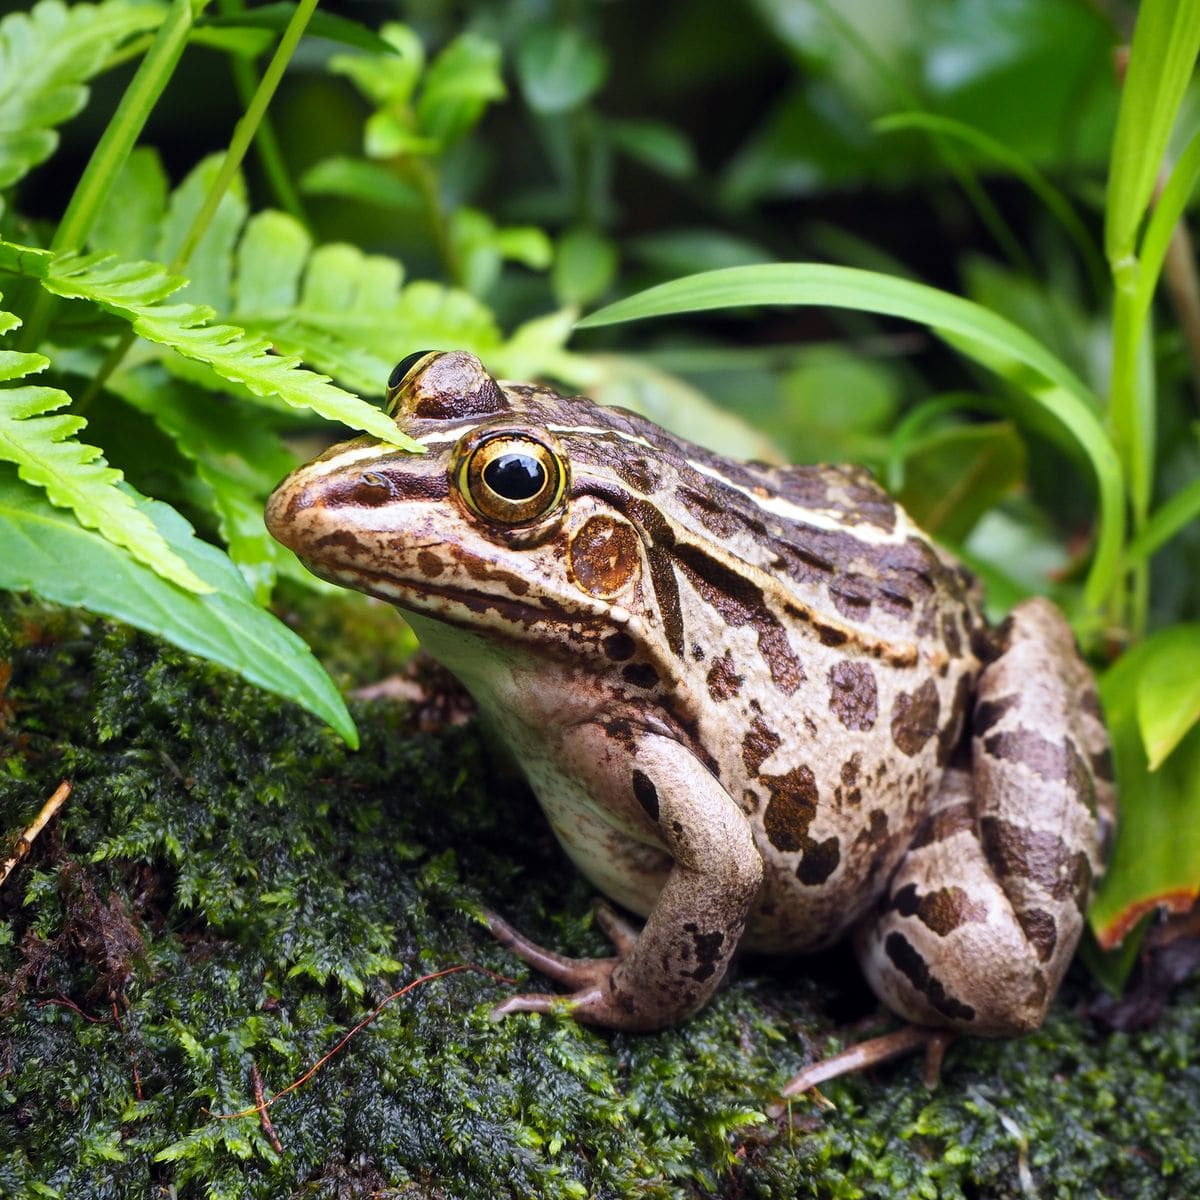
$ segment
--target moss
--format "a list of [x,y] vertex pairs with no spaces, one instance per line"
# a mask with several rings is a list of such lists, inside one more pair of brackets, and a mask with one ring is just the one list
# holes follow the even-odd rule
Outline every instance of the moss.
[[1184,989],[1150,1033],[1107,1036],[1070,1012],[1082,979],[1036,1036],[1000,1043],[963,1041],[951,1048],[940,1091],[926,1092],[914,1061],[827,1086],[834,1110],[799,1102],[786,1129],[762,1117],[773,1090],[828,1036],[872,1010],[844,952],[786,964],[748,963],[708,1009],[681,1029],[643,1037],[604,1034],[558,1018],[488,1019],[508,985],[470,971],[427,982],[393,1003],[310,1079],[270,1110],[281,1153],[256,1115],[220,1120],[253,1104],[255,1069],[269,1094],[298,1078],[377,1002],[425,973],[468,962],[524,977],[476,920],[485,900],[547,943],[578,954],[604,951],[589,916],[590,891],[563,860],[529,796],[492,770],[470,727],[419,735],[398,705],[359,706],[364,746],[356,755],[295,708],[122,628],[29,611],[18,613],[0,796],[0,829],[16,834],[62,777],[73,781],[71,800],[0,894],[0,1195],[180,1197],[687,1197],[839,1197],[1178,1196],[1200,1194],[1200,1148],[1194,1132],[1200,1077],[1191,1055],[1200,1033],[1200,987]]

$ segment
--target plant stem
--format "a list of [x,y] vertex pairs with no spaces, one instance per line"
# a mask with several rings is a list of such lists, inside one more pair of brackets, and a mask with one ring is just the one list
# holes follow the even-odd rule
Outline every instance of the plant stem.
[[[272,58],[244,115],[238,122],[217,175],[168,269],[170,274],[177,274],[183,270],[211,223],[227,190],[233,182],[251,144],[258,126],[319,0],[299,0]],[[75,410],[86,410],[122,361],[136,337],[132,328],[114,345]],[[194,0],[200,4],[207,4],[209,0]]]
[[[128,156],[178,63],[195,19],[210,0],[173,0],[155,38],[94,150],[49,246],[58,255],[80,251]],[[34,350],[44,340],[57,299],[45,291],[40,291],[18,343],[25,349]]]

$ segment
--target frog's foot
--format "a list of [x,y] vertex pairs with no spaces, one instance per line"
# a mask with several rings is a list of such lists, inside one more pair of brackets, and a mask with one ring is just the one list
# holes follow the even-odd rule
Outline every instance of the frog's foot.
[[800,1094],[828,1080],[865,1069],[924,1048],[926,1057],[924,1075],[926,1085],[932,1089],[937,1085],[945,1051],[955,1035],[950,1031],[913,1025],[907,1025],[888,1034],[856,1044],[829,1058],[809,1065],[790,1079],[779,1094],[784,1099]]
[[514,995],[492,1008],[492,1017],[496,1019],[518,1012],[546,1013],[567,1010],[576,1020],[619,1028],[625,1023],[613,996],[611,981],[613,972],[637,940],[637,932],[606,905],[596,905],[597,923],[613,943],[616,954],[611,958],[579,959],[562,956],[539,945],[523,935],[495,913],[486,910],[485,915],[489,929],[500,943],[538,971],[568,989],[567,993],[530,993]]

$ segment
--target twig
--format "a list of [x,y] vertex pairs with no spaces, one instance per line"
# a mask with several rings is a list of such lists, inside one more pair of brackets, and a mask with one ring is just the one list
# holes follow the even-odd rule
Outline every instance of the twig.
[[266,1136],[277,1153],[282,1155],[285,1151],[271,1121],[264,1098],[264,1090],[261,1075],[256,1063],[252,1062],[251,1067],[256,1107],[260,1113],[262,1127]]
[[306,1082],[364,1028],[372,1022],[390,1003],[417,988],[433,980],[464,971],[475,971],[483,973],[500,982],[511,984],[515,981],[476,964],[466,963],[427,974],[413,981],[389,995],[366,1017],[347,1032],[333,1047],[297,1079],[277,1093],[264,1100],[256,1095],[256,1105],[240,1111],[226,1114],[214,1113],[207,1109],[202,1109],[209,1115],[222,1120],[236,1119],[252,1115],[256,1112],[263,1113],[277,1101]]
[[29,852],[33,842],[48,823],[64,805],[71,791],[71,784],[64,780],[44,804],[34,820],[18,838],[12,855],[0,865],[0,886],[4,883],[18,864]]

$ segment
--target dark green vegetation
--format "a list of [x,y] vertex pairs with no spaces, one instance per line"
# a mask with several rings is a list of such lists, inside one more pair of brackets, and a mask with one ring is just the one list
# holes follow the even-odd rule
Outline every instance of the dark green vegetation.
[[577,954],[603,951],[589,916],[590,894],[557,849],[531,798],[491,767],[470,726],[420,735],[407,708],[390,702],[356,706],[364,748],[351,754],[325,726],[217,669],[121,629],[23,609],[14,615],[18,645],[4,717],[0,826],[15,829],[64,776],[76,787],[65,809],[0,893],[0,1195],[18,1197],[201,1197],[677,1197],[981,1197],[1038,1196],[1180,1197],[1200,1192],[1199,1099],[1200,986],[1182,991],[1151,1033],[1106,1034],[1073,1012],[1087,985],[1074,978],[1045,1028],[1028,1039],[952,1046],[939,1091],[926,1092],[915,1060],[826,1087],[836,1111],[796,1102],[790,1130],[761,1116],[775,1089],[815,1051],[884,1026],[842,954],[789,963],[747,962],[712,1006],[679,1030],[648,1036],[606,1036],[564,1019],[487,1017],[507,986],[475,971],[429,981],[393,1003],[313,1078],[270,1109],[281,1154],[253,1115],[223,1122],[211,1116],[253,1106],[255,1068],[268,1095],[295,1080],[385,995],[426,973],[468,962],[525,977],[475,920],[482,903],[494,904],[535,935]]

